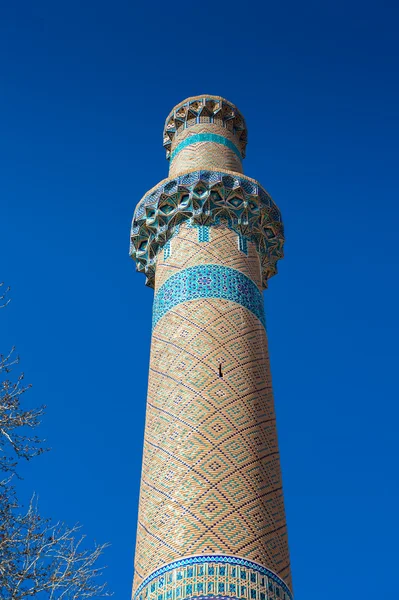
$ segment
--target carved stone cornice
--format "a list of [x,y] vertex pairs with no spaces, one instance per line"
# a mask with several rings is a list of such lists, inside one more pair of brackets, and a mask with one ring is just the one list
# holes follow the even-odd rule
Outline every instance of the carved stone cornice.
[[222,97],[209,95],[202,95],[189,98],[178,104],[170,113],[165,122],[163,137],[163,144],[166,150],[166,157],[169,159],[174,138],[184,129],[201,122],[214,123],[221,125],[229,130],[236,136],[238,145],[242,158],[244,158],[246,149],[247,139],[247,130],[244,118],[236,106]]
[[267,288],[267,280],[277,272],[276,262],[283,257],[284,232],[280,211],[267,192],[254,180],[238,173],[203,170],[186,173],[175,178],[164,180],[146,194],[138,204],[134,214],[131,232],[131,255],[137,266],[137,270],[145,273],[147,277],[146,285],[154,287],[157,254],[172,236],[177,225],[186,221],[200,225],[217,225],[225,223],[240,235],[255,243],[260,256],[263,288]]

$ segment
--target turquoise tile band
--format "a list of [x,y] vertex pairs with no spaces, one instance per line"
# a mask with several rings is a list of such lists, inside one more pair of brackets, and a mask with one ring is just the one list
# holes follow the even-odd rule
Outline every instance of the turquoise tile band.
[[238,270],[214,264],[207,264],[190,267],[171,276],[166,281],[159,289],[154,299],[153,312],[153,328],[168,311],[179,304],[192,300],[203,298],[217,298],[229,300],[238,304],[251,311],[261,322],[265,328],[265,317],[262,293],[254,282]]
[[232,556],[213,554],[178,559],[159,568],[145,579],[139,586],[134,596],[134,600],[186,600],[198,597],[207,598],[212,597],[219,600],[276,600],[292,600],[292,593],[284,581],[272,571],[259,564],[244,558]]
[[181,142],[172,152],[169,159],[173,160],[178,153],[185,148],[190,145],[200,142],[211,142],[226,146],[230,149],[237,155],[240,160],[242,160],[242,156],[240,151],[235,144],[228,139],[220,135],[211,133],[199,133],[190,136]]

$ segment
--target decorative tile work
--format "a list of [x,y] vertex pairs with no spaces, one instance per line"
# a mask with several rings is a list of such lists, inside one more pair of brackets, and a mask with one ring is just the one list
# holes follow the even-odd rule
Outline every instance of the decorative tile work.
[[210,227],[206,225],[201,225],[199,226],[198,227],[198,241],[202,243],[205,242],[209,242],[210,240]]
[[247,131],[244,118],[236,107],[230,102],[218,96],[195,96],[187,99],[174,108],[166,119],[163,136],[167,159],[170,157],[171,148],[174,138],[178,133],[186,128],[199,123],[215,123],[224,127],[236,135],[242,155],[244,159],[247,140]]
[[255,182],[242,175],[228,175],[222,172],[208,171],[199,171],[186,174],[164,182],[145,196],[137,206],[133,220],[131,235],[131,255],[136,262],[138,271],[146,272],[148,286],[154,287],[155,271],[158,251],[170,238],[175,225],[190,219],[200,225],[212,225],[225,222],[236,232],[245,236],[255,244],[259,252],[263,278],[262,285],[267,288],[267,280],[277,272],[276,262],[283,257],[284,234],[280,212],[268,194]]
[[165,281],[178,270],[201,264],[220,264],[223,256],[223,265],[239,271],[246,275],[262,290],[261,272],[258,254],[254,243],[247,241],[247,247],[248,253],[246,254],[239,249],[238,234],[231,229],[224,223],[210,227],[210,243],[199,242],[198,235],[199,226],[190,224],[190,220],[181,225],[178,242],[175,233],[172,238],[173,250],[166,261],[163,257],[163,252],[158,256],[155,286],[155,293]]
[[[201,122],[179,132],[175,137],[171,146],[171,150],[173,157],[169,164],[169,178],[174,178],[181,174],[198,169],[208,169],[214,171],[233,171],[237,173],[243,173],[243,168],[241,155],[236,153],[231,147],[237,148],[239,144],[238,138],[230,131],[224,127],[213,123],[207,123]],[[214,143],[217,139],[223,140],[222,144]],[[178,147],[182,147],[177,154],[173,154]],[[193,140],[194,137],[197,141]]]
[[[241,305],[222,298],[198,298],[172,307],[159,321],[153,332],[135,567],[135,589],[157,568],[181,557],[196,554],[230,554],[254,561],[274,571],[290,586],[290,572],[278,449],[265,330],[258,318]],[[188,228],[185,222],[173,239],[173,251],[166,261],[161,257],[157,268],[156,292],[184,269],[210,260],[220,266],[235,265],[235,269],[261,286],[259,257],[253,243],[248,243],[248,256],[239,250],[235,232],[223,226],[212,228],[211,243],[199,244],[197,228]]]
[[171,240],[167,240],[169,241],[164,245],[164,258],[165,260],[170,257],[171,249]]
[[221,555],[203,555],[184,558],[166,565],[152,573],[139,587],[134,596],[134,600],[182,600],[195,597],[211,597],[222,599],[268,600],[276,598],[283,600],[292,600],[292,595],[285,582],[274,573],[268,569],[251,561],[237,557]]
[[244,254],[248,255],[248,245],[247,243],[248,241],[246,237],[242,235],[239,235],[238,238],[238,242],[240,251],[244,252]]
[[225,146],[234,152],[239,158],[241,161],[241,153],[239,149],[235,145],[235,144],[225,137],[217,134],[209,133],[199,133],[190,136],[186,138],[176,146],[176,147],[171,153],[170,158],[171,162],[179,152],[188,146],[200,142],[210,142]]
[[254,282],[241,272],[221,265],[207,264],[187,268],[171,276],[158,291],[154,299],[153,312],[153,328],[155,328],[158,322],[167,312],[180,303],[202,298],[219,298],[234,302],[251,311],[261,322],[265,327],[265,318],[262,294]]
[[[196,229],[198,232],[198,242],[202,243],[210,241],[210,226],[206,225],[199,225],[196,223],[194,223],[190,220],[183,224],[187,228],[192,229]],[[177,226],[174,231],[172,237],[179,231],[179,226]],[[169,259],[170,253],[168,257]]]
[[[155,287],[154,316],[135,563],[133,593],[137,600],[290,600],[291,576],[273,398],[264,319],[262,290],[276,270],[276,263],[283,255],[283,229],[280,212],[268,194],[256,181],[241,174],[242,162],[229,144],[245,153],[246,131],[244,120],[235,107],[220,97],[202,96],[188,99],[176,107],[166,121],[164,138],[168,157],[183,144],[170,163],[170,177],[148,192],[137,206],[132,225],[131,249],[139,271],[146,273],[148,285]],[[216,143],[210,136],[184,141],[197,135],[216,135],[229,142]]]

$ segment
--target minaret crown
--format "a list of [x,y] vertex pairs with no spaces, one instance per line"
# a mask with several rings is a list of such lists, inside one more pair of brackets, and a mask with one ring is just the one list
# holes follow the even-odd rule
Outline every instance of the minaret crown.
[[165,122],[163,137],[164,141],[163,144],[166,149],[166,157],[169,158],[172,143],[175,137],[179,136],[185,129],[199,123],[212,123],[224,127],[235,135],[241,152],[242,158],[245,158],[245,153],[247,142],[247,130],[244,118],[236,106],[232,103],[220,96],[210,95],[200,95],[188,98],[176,105],[169,114]]
[[175,106],[166,120],[163,135],[163,144],[166,149],[166,156],[170,163],[170,176],[174,176],[193,168],[204,169],[212,168],[229,170],[242,173],[242,166],[241,162],[245,155],[247,140],[247,131],[244,118],[235,105],[220,96],[203,95],[189,98]]
[[284,232],[280,211],[270,196],[259,183],[243,174],[241,161],[245,154],[247,131],[244,118],[235,106],[220,96],[201,95],[189,98],[176,105],[166,120],[164,132],[164,144],[170,164],[169,176],[148,192],[136,206],[131,229],[131,256],[136,262],[138,270],[146,273],[146,284],[154,288],[157,259],[160,251],[176,233],[180,225],[186,222],[195,226],[213,226],[226,225],[237,233],[240,244],[254,243],[259,253],[263,288],[267,287],[267,280],[277,272],[277,261],[283,257]]

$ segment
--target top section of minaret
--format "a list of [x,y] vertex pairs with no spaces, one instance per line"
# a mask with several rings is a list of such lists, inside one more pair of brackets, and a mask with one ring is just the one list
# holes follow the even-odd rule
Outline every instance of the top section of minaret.
[[130,253],[140,271],[146,274],[146,285],[154,287],[157,262],[160,250],[167,248],[172,237],[178,234],[180,226],[186,224],[191,227],[227,227],[237,233],[237,242],[240,248],[246,248],[248,242],[255,244],[259,255],[263,287],[267,287],[267,280],[277,272],[277,261],[283,257],[284,232],[280,211],[266,190],[255,180],[243,174],[242,161],[245,155],[247,132],[244,118],[235,106],[220,96],[202,95],[186,99],[175,107],[166,120],[164,132],[164,144],[170,164],[169,176],[147,192],[136,206],[132,223]]
[[163,144],[166,150],[166,157],[170,161],[169,176],[174,177],[182,173],[192,170],[201,169],[224,170],[242,173],[242,160],[245,156],[247,140],[247,131],[245,121],[242,115],[235,105],[220,96],[208,95],[202,95],[189,98],[175,106],[166,120],[163,135]]

